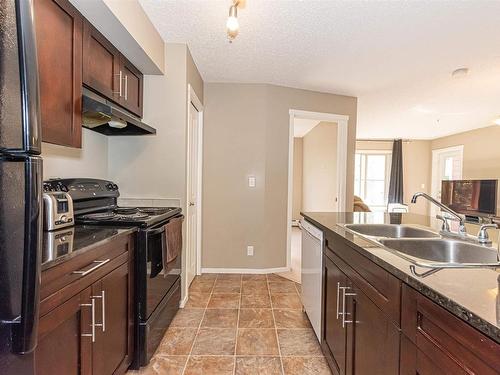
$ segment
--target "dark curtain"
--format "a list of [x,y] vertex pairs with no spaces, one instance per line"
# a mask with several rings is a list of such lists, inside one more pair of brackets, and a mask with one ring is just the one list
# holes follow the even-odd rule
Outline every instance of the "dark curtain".
[[399,203],[403,204],[403,164],[402,145],[402,141],[403,140],[399,139],[394,141],[393,146],[390,179],[388,195],[388,203]]

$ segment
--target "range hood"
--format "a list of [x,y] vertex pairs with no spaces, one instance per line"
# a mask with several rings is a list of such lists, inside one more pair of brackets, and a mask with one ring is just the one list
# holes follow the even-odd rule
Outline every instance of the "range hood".
[[87,128],[108,136],[139,135],[149,135],[156,134],[156,129],[145,124],[139,119],[125,110],[118,107],[113,103],[85,88],[82,89],[83,96],[82,111],[82,125]]

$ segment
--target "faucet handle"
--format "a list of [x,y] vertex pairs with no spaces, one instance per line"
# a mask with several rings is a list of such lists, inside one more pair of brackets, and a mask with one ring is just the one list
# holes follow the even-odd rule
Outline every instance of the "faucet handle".
[[489,238],[489,236],[487,230],[490,229],[497,229],[499,228],[498,224],[494,223],[490,223],[492,224],[484,224],[480,226],[480,229],[477,236],[478,242],[482,244],[491,244],[492,242]]
[[435,219],[442,220],[442,222],[443,222],[441,230],[446,232],[450,232],[450,228],[448,220],[448,218],[443,216],[444,215],[437,214]]

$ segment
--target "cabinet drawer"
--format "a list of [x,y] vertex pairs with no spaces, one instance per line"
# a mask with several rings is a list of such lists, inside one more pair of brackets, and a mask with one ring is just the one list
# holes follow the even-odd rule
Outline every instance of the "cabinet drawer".
[[[393,321],[399,326],[400,318],[401,281],[373,262],[359,253],[353,248],[349,246],[343,238],[331,232],[325,232],[325,255],[332,259],[341,267],[343,272],[348,276],[355,285],[383,311],[390,316]],[[342,263],[334,259],[331,257],[337,257],[341,259]]]
[[133,241],[133,237],[130,235],[119,237],[112,241],[104,245],[97,247],[56,266],[42,272],[40,297],[41,301],[40,310],[40,315],[42,316],[96,281],[120,265],[128,261],[130,251],[132,251]]
[[[465,374],[500,374],[500,345],[496,343],[449,312],[408,286],[404,284],[402,302],[402,331],[412,344],[407,346],[414,349],[413,356],[415,360],[417,369],[421,367],[430,368],[432,366],[440,369],[442,373]],[[407,354],[408,359],[413,355]]]

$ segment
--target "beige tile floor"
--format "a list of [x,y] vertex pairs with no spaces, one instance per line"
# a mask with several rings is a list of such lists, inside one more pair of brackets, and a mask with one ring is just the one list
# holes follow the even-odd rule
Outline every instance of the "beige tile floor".
[[178,312],[153,358],[149,365],[139,371],[131,371],[127,374],[154,375],[251,375],[330,375],[330,371],[322,354],[317,340],[306,316],[302,311],[299,295],[300,285],[276,275],[262,275],[206,274],[195,278],[190,288],[190,297],[186,307]]

